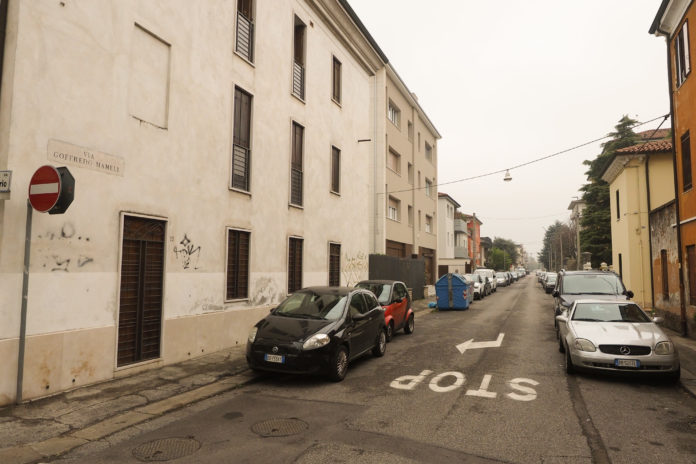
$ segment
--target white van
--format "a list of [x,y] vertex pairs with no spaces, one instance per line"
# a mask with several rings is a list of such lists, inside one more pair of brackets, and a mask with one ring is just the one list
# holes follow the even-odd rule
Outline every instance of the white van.
[[491,269],[481,268],[477,268],[474,272],[481,275],[486,278],[487,278],[490,283],[490,292],[497,292],[497,280],[495,275],[495,271]]

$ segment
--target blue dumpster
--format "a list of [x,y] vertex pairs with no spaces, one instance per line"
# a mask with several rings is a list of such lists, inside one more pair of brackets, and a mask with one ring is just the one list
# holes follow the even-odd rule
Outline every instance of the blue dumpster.
[[440,278],[436,284],[436,296],[438,309],[468,309],[473,299],[473,289],[464,276],[452,273],[448,273]]

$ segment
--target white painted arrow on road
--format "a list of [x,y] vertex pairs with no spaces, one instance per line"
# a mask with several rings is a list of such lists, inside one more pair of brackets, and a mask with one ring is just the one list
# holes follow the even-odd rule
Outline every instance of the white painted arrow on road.
[[491,348],[496,348],[501,346],[504,337],[504,333],[500,333],[498,337],[495,341],[475,342],[473,338],[469,340],[456,346],[456,347],[462,354],[468,349]]

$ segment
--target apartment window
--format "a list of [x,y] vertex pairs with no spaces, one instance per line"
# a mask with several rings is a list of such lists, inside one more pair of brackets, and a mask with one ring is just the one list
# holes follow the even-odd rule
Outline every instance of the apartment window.
[[227,240],[227,261],[226,284],[226,298],[227,300],[248,298],[249,267],[250,233],[243,231],[229,229]]
[[288,293],[292,293],[302,288],[303,239],[291,237],[289,240],[288,259]]
[[689,289],[689,305],[696,305],[696,248],[693,244],[686,247],[687,255],[687,262]]
[[686,191],[692,188],[692,169],[691,165],[690,142],[690,136],[688,130],[681,138],[681,152],[682,169],[683,187],[683,191]]
[[414,172],[413,165],[412,163],[408,163],[407,170],[408,168],[408,183],[411,185],[413,185],[414,181]]
[[422,172],[418,171],[418,188],[419,190],[422,186],[421,177],[421,173]]
[[235,87],[234,108],[233,144],[232,163],[231,187],[245,191],[249,191],[250,165],[250,142],[251,120],[252,96],[238,87]]
[[619,220],[620,220],[620,196],[618,188],[615,193],[616,205],[616,219]]
[[341,62],[335,57],[333,57],[332,76],[332,96],[333,100],[339,103],[341,102],[342,80],[341,68],[342,66]]
[[432,154],[432,146],[426,142],[425,143],[425,157],[428,161],[432,162],[433,161]]
[[401,113],[398,107],[395,106],[393,102],[389,101],[388,106],[388,118],[395,126],[400,127],[400,117]]
[[666,248],[660,251],[661,272],[662,280],[662,294],[663,300],[668,301],[669,299],[668,265],[667,252]]
[[425,218],[425,231],[428,233],[432,233],[432,217],[428,215],[426,215]]
[[408,121],[408,140],[411,142],[413,142],[414,129],[413,124],[411,121]]
[[254,30],[253,5],[253,0],[237,0],[237,18],[236,41],[236,52],[250,62],[253,62]]
[[335,193],[340,193],[340,157],[341,153],[339,149],[335,147],[332,147],[331,160],[331,191]]
[[395,198],[390,196],[388,202],[388,218],[395,221],[399,221],[399,217],[400,201]]
[[688,27],[688,22],[685,22],[677,36],[675,42],[675,56],[676,74],[677,86],[680,86],[685,80],[690,72],[689,40]]
[[387,165],[389,169],[390,169],[400,175],[401,158],[400,154],[399,154],[391,148],[389,148],[388,153]]
[[299,206],[303,205],[303,149],[304,127],[293,121],[292,128],[292,147],[291,170],[291,204]]
[[432,182],[426,178],[425,181],[425,192],[426,196],[431,197],[432,189]]
[[413,207],[410,205],[408,205],[408,213],[407,211],[408,217],[408,225],[409,227],[413,227]]
[[294,38],[294,44],[293,81],[292,94],[304,101],[305,95],[305,57],[306,25],[295,15]]
[[418,210],[418,224],[419,222],[418,229],[419,231],[422,230],[422,219],[421,210]]
[[418,149],[419,153],[421,149],[421,134],[422,133],[418,132]]
[[619,274],[622,279],[623,279],[623,269],[622,254],[620,253],[618,254],[619,268]]
[[341,248],[340,244],[330,243],[329,246],[329,286],[340,286],[340,264]]

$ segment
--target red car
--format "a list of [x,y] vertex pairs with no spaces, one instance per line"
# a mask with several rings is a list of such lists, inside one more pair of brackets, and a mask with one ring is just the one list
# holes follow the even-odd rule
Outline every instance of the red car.
[[367,289],[374,293],[380,303],[385,310],[385,325],[387,329],[386,337],[388,342],[392,339],[394,332],[403,329],[406,334],[411,334],[415,329],[414,314],[412,309],[411,300],[406,286],[403,282],[390,280],[366,280],[358,283],[356,287]]

